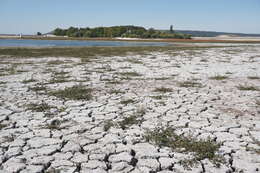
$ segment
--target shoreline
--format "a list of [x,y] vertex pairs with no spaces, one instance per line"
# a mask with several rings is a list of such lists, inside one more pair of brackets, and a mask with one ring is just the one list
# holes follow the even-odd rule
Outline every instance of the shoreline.
[[252,43],[252,44],[256,43],[260,43],[260,38],[255,40],[243,38],[220,38],[212,37],[213,38],[205,37],[207,38],[200,37],[198,40],[197,36],[195,39],[150,39],[130,38],[84,38],[64,37],[49,37],[29,36],[22,36],[21,38],[18,36],[9,37],[7,36],[0,36],[0,40],[3,39],[7,39],[36,40],[62,40],[89,41],[111,41],[130,42],[158,42],[177,43]]

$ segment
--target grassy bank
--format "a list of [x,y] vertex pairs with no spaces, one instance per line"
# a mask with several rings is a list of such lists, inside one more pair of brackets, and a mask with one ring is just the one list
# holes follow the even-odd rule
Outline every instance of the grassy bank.
[[6,55],[16,57],[44,57],[48,56],[49,57],[78,57],[83,58],[99,56],[123,56],[129,54],[147,54],[150,52],[174,51],[185,50],[193,50],[209,48],[224,47],[222,46],[173,46],[157,47],[153,46],[151,47],[75,47],[53,48],[0,48],[0,55]]

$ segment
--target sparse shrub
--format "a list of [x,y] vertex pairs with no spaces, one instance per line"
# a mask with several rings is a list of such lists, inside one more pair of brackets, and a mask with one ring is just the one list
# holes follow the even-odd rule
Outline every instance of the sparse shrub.
[[23,82],[21,83],[27,84],[28,83],[35,82],[38,81],[32,78],[30,79],[21,81]]
[[122,72],[118,74],[125,76],[136,77],[140,76],[142,75],[136,72]]
[[39,104],[35,103],[33,103],[26,105],[27,109],[25,110],[30,110],[34,112],[43,112],[48,111],[52,108],[54,107],[52,106],[51,106],[44,102],[43,102]]
[[143,62],[137,59],[133,58],[129,58],[127,59],[125,60],[131,63],[140,64],[144,63]]
[[85,88],[84,86],[80,85],[76,85],[72,87],[67,87],[67,88],[51,92],[49,92],[49,95],[51,95],[55,96],[59,98],[65,99],[78,100],[90,100],[92,97],[92,91],[94,91],[90,88]]
[[103,126],[104,131],[108,131],[110,128],[114,126],[114,123],[110,120],[104,122],[104,128]]
[[217,80],[224,80],[228,78],[228,76],[220,75],[215,75],[217,76],[210,77],[210,79]]
[[238,89],[244,91],[259,91],[260,89],[258,87],[250,85],[241,85],[237,86]]
[[174,91],[170,88],[160,87],[161,88],[157,88],[152,91],[156,92],[160,92],[165,93]]
[[155,96],[149,96],[152,98],[158,100],[160,100],[167,97],[167,96],[162,95],[159,95]]
[[124,94],[125,92],[121,90],[117,89],[112,89],[108,92],[111,94]]
[[[208,159],[212,161],[214,162],[212,163],[218,163],[224,161],[220,157],[220,156],[216,154],[220,146],[221,145],[217,143],[210,139],[204,140],[198,140],[194,138],[190,137],[186,137],[181,135],[176,134],[174,128],[168,127],[164,128],[160,127],[158,128],[157,128],[152,131],[147,131],[145,137],[146,141],[153,143],[161,147],[164,146],[169,147],[175,150],[182,149],[179,151],[183,152],[187,152],[194,153],[194,159],[189,161],[192,161],[193,164],[194,163],[198,162],[201,160]],[[191,162],[187,162],[190,166]]]
[[255,80],[256,80],[260,79],[260,77],[258,76],[248,76],[248,79]]
[[179,85],[181,87],[187,87],[185,88],[191,87],[195,87],[200,88],[204,86],[200,83],[193,81],[183,81],[185,82],[180,82]]
[[120,104],[123,104],[125,105],[136,102],[132,99],[126,99],[128,100],[124,100],[120,101]]
[[1,124],[0,122],[0,130],[6,127],[8,126],[5,124]]
[[45,91],[48,89],[41,83],[37,83],[35,86],[31,87],[28,88],[29,91],[39,92],[40,91]]
[[128,117],[124,117],[124,119],[122,121],[118,122],[119,127],[123,129],[123,130],[132,125],[141,123],[143,121],[141,121],[139,116],[135,115],[132,115]]

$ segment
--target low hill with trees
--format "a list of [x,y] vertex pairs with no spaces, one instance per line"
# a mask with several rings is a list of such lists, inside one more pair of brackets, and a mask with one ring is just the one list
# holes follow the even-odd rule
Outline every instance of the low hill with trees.
[[88,28],[90,27],[83,28],[71,27],[67,29],[64,29],[58,28],[53,31],[53,34],[57,36],[79,37],[93,38],[102,37],[107,37],[112,38],[116,37],[135,38],[169,38],[186,39],[190,39],[192,35],[188,34],[184,34],[173,31],[172,27],[172,25],[169,33],[164,32],[156,30],[152,28],[148,29],[143,28],[145,27],[133,26],[114,26],[110,27],[102,27]]

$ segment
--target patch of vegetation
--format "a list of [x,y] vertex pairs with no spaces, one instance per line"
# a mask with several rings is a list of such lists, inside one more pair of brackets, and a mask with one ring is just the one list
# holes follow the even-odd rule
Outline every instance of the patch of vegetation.
[[107,131],[112,127],[118,127],[124,130],[128,128],[133,125],[140,125],[143,121],[143,117],[142,119],[143,115],[147,112],[146,111],[145,109],[141,107],[142,108],[137,109],[137,110],[134,114],[127,117],[124,117],[123,120],[115,122],[113,122],[110,120],[105,122],[104,125],[104,130]]
[[260,106],[260,100],[256,100],[255,102],[257,106]]
[[80,85],[76,85],[72,87],[67,87],[67,88],[51,92],[49,92],[49,96],[50,95],[63,99],[80,100],[88,100],[92,99],[92,91],[94,91],[90,88],[85,88],[84,86]]
[[52,78],[48,83],[48,84],[52,84],[59,83],[69,82],[68,78],[70,78],[70,76],[65,76],[64,74],[60,74],[58,75],[53,75]]
[[47,64],[50,65],[57,65],[64,64],[64,61],[58,60],[51,60],[53,61],[48,61]]
[[162,95],[159,95],[155,96],[149,96],[152,98],[158,100],[160,100],[167,97],[167,96]]
[[199,61],[201,62],[208,62],[208,60],[204,58]]
[[106,83],[110,84],[121,84],[121,82],[117,80],[111,80]]
[[185,81],[183,82],[179,82],[179,86],[181,87],[190,88],[188,87],[193,87],[202,88],[203,86],[201,83],[193,81]]
[[224,73],[227,74],[232,74],[234,73],[227,71],[229,72]]
[[0,86],[1,84],[5,84],[8,83],[4,81],[0,81]]
[[131,63],[138,64],[143,64],[143,62],[135,58],[130,58],[126,59],[126,61]]
[[110,128],[114,126],[114,123],[110,120],[104,122],[104,128],[103,126],[104,131],[108,131]]
[[157,88],[152,91],[157,92],[165,93],[174,91],[170,88],[160,87],[161,88]]
[[16,139],[15,138],[12,134],[11,136],[6,136],[2,137],[4,138],[3,142],[12,142]]
[[63,71],[56,71],[53,73],[55,76],[59,76],[59,75],[63,76],[69,74],[71,72],[67,72],[62,70]]
[[217,76],[210,77],[210,79],[217,80],[224,80],[228,78],[228,76],[220,75],[215,75]]
[[111,94],[124,94],[125,92],[119,89],[112,89],[108,92]]
[[125,105],[136,102],[132,99],[126,99],[128,100],[124,100],[120,101],[120,104],[123,104]]
[[55,119],[57,120],[54,120],[50,123],[46,125],[43,126],[43,128],[53,130],[58,130],[65,129],[65,127],[61,127],[62,121]]
[[17,73],[17,68],[16,70],[17,66],[17,65],[12,64],[12,65],[6,68],[1,68],[0,71],[0,73],[1,71],[0,76],[13,75]]
[[53,108],[55,107],[51,106],[44,102],[40,103],[33,103],[26,105],[27,109],[25,110],[30,110],[34,112],[44,112],[48,111],[52,108]]
[[1,124],[0,122],[0,130],[8,126],[6,125],[8,124]]
[[259,91],[260,89],[258,87],[250,85],[241,85],[237,86],[238,89],[244,91]]
[[8,71],[9,75],[12,75],[16,73],[17,72],[17,68],[16,70],[17,66],[16,65],[12,65],[10,68],[6,69]]
[[38,83],[36,86],[30,87],[27,89],[30,91],[38,92],[41,91],[46,91],[47,89],[42,83]]
[[171,78],[169,77],[161,77],[157,78],[154,78],[154,80],[169,80]]
[[123,120],[118,122],[119,127],[124,130],[129,127],[135,124],[141,124],[142,122],[141,116],[139,115],[132,115],[128,117],[124,117],[124,118]]
[[249,76],[246,78],[253,80],[259,80],[260,78],[259,76]]
[[208,159],[212,161],[217,164],[223,162],[223,160],[220,156],[216,154],[220,146],[221,145],[217,143],[210,139],[204,140],[198,140],[194,138],[190,137],[186,137],[181,135],[176,134],[174,129],[170,127],[162,128],[164,127],[161,127],[157,128],[152,131],[147,131],[145,135],[145,140],[161,147],[169,147],[179,152],[192,153],[194,154],[194,159],[184,161],[185,164],[190,165],[191,165],[207,158]]
[[185,88],[194,87],[200,88],[204,86],[200,83],[193,81],[185,81],[183,82],[179,82],[179,86],[182,87],[187,87]]
[[26,79],[21,82],[24,84],[26,84],[38,81],[34,79],[32,77],[31,79],[27,79],[26,81]]
[[[137,47],[138,46],[134,47],[79,47],[57,48],[39,48],[41,49],[35,48],[6,48],[0,49],[0,55],[9,55],[12,57],[77,57],[81,58],[81,60],[85,62],[89,62],[93,60],[94,58],[98,57],[107,56],[105,57],[118,56],[132,55],[135,54],[142,55],[153,52],[169,52],[189,50],[199,50],[211,48],[221,48],[224,46],[192,46],[194,47],[188,46],[162,46],[164,47],[156,46],[146,46],[148,47],[143,46]],[[62,61],[58,61],[54,62],[51,62],[51,64],[56,64],[65,63]]]
[[122,72],[118,74],[125,76],[136,77],[140,76],[142,75],[136,72]]
[[44,173],[61,173],[61,169],[56,169],[52,168],[47,171]]

